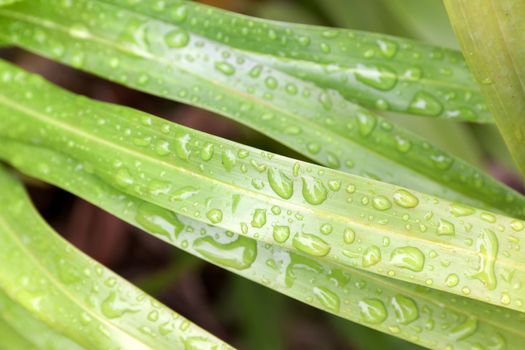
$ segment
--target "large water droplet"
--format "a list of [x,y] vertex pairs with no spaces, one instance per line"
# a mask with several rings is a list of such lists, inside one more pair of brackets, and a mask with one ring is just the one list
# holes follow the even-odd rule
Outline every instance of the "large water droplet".
[[256,241],[242,236],[239,236],[235,241],[227,243],[220,243],[216,241],[211,237],[203,237],[196,239],[193,243],[193,248],[204,257],[216,263],[240,270],[246,269],[250,267],[256,259],[257,251],[257,245]]
[[226,75],[231,75],[235,74],[236,70],[235,70],[234,66],[227,62],[221,61],[215,63],[215,68],[219,71]]
[[400,190],[396,190],[393,196],[393,199],[396,204],[404,208],[412,208],[416,207],[419,203],[419,201],[417,197],[408,191],[403,189],[398,189]]
[[394,249],[391,254],[390,261],[393,265],[399,267],[407,269],[412,271],[419,272],[423,270],[424,265],[425,261],[425,257],[423,253],[418,248],[407,246]]
[[289,238],[290,232],[290,228],[287,226],[283,226],[275,225],[273,228],[273,237],[275,241],[279,243],[283,243]]
[[362,136],[367,136],[372,132],[375,127],[377,123],[377,118],[372,112],[362,109],[361,109],[356,112],[356,118],[358,125],[359,131]]
[[378,210],[384,211],[390,209],[392,205],[390,201],[384,196],[380,195],[373,197],[372,203],[373,207]]
[[175,140],[175,146],[174,144],[175,153],[178,157],[184,160],[186,160],[189,158],[190,154],[189,144],[191,140],[191,138],[189,134],[185,134],[183,135],[179,135]]
[[264,209],[256,209],[253,215],[251,225],[253,226],[251,227],[259,228],[263,227],[266,223],[266,210]]
[[180,48],[184,47],[188,44],[189,40],[189,37],[188,32],[183,29],[177,29],[170,31],[165,37],[165,41],[166,45],[172,48]]
[[434,97],[428,93],[423,91],[418,91],[414,96],[408,107],[408,111],[412,113],[423,115],[432,116],[436,116],[442,113],[443,108],[440,102]]
[[144,203],[138,208],[135,218],[138,224],[147,232],[164,236],[172,242],[176,239],[178,235],[184,228],[184,224],[178,220],[177,216],[173,212],[148,203]]
[[450,336],[457,340],[462,340],[467,338],[473,335],[476,331],[478,327],[478,320],[476,319],[468,319],[462,323],[458,325],[457,325],[450,330]]
[[385,91],[391,90],[395,86],[397,82],[397,74],[392,70],[386,67],[382,66],[370,66],[359,64],[356,67],[355,76],[357,80],[365,84],[377,89]]
[[373,266],[381,261],[381,253],[380,249],[376,246],[369,246],[363,255],[362,260],[362,266],[365,267]]
[[340,300],[338,296],[333,292],[329,289],[325,287],[314,287],[313,292],[314,294],[323,306],[325,308],[330,311],[334,312],[338,312],[340,307]]
[[315,256],[326,256],[329,252],[331,248],[329,244],[322,239],[313,234],[301,233],[296,233],[293,239],[293,246],[299,250],[308,254]]
[[126,313],[131,313],[139,311],[129,307],[129,303],[124,302],[118,299],[118,294],[113,290],[103,301],[101,304],[101,311],[104,316],[110,319],[118,318],[122,316]]
[[413,322],[419,318],[419,311],[417,305],[414,300],[405,296],[399,294],[391,299],[391,304],[393,307],[396,315],[397,321],[403,324],[409,324]]
[[437,229],[438,236],[439,235],[455,235],[455,225],[450,222],[446,220],[442,219],[440,219]]
[[221,210],[219,209],[212,209],[207,212],[207,217],[212,223],[216,224],[221,222],[223,218],[223,214]]
[[305,200],[309,203],[313,205],[318,205],[322,203],[327,199],[328,191],[322,181],[316,178],[310,177],[302,177],[302,193]]
[[470,277],[479,279],[489,290],[494,290],[497,285],[496,274],[494,269],[499,246],[498,240],[494,232],[488,229],[484,229],[477,240],[476,244],[479,261],[478,271]]
[[387,311],[382,301],[378,299],[372,298],[368,298],[358,302],[358,306],[360,310],[360,315],[364,322],[372,324],[378,324],[383,322],[387,317]]
[[293,180],[289,177],[283,172],[279,170],[273,168],[269,168],[267,173],[270,186],[275,193],[284,199],[289,199],[293,194]]

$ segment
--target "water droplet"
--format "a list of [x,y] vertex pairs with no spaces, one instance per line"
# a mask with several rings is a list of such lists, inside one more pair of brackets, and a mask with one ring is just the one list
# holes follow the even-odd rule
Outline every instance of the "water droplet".
[[368,298],[358,302],[358,306],[360,310],[360,315],[364,322],[372,324],[378,324],[383,322],[387,317],[387,311],[383,303],[378,299],[372,298]]
[[390,209],[392,205],[391,203],[385,196],[379,195],[380,196],[375,196],[372,201],[373,207],[378,210],[384,211]]
[[397,74],[392,70],[386,67],[382,66],[368,66],[361,64],[357,64],[355,74],[356,79],[361,82],[367,85],[380,90],[387,91],[392,89],[396,85],[397,81]]
[[212,209],[207,212],[207,217],[212,223],[216,224],[221,222],[223,218],[223,214],[221,210],[219,209]]
[[193,244],[193,248],[204,257],[215,263],[227,266],[234,269],[241,270],[249,268],[255,260],[257,255],[257,241],[240,236],[235,240],[228,243],[220,243],[216,241],[211,237],[201,237],[196,239]]
[[273,168],[269,168],[267,173],[270,186],[275,193],[279,196],[284,199],[288,199],[292,197],[293,193],[293,180],[289,177],[282,171]]
[[321,226],[320,230],[322,234],[326,235],[330,234],[333,230],[333,228],[331,224],[326,223],[322,225]]
[[113,319],[121,317],[126,313],[131,313],[139,311],[134,309],[133,309],[128,306],[129,304],[125,302],[119,300],[117,293],[113,290],[103,301],[101,304],[101,311],[104,316],[110,319]]
[[349,228],[345,228],[343,236],[345,244],[352,244],[355,240],[355,232],[353,229]]
[[368,247],[364,254],[362,258],[362,265],[363,267],[367,267],[375,265],[381,261],[381,253],[380,249],[376,246],[372,246]]
[[181,28],[170,31],[165,37],[165,41],[166,45],[172,48],[181,48],[186,46],[189,42],[189,36],[187,31]]
[[524,223],[522,221],[514,220],[513,220],[510,225],[510,226],[513,230],[517,232],[522,231],[525,227]]
[[230,63],[222,61],[215,63],[215,68],[219,71],[226,75],[231,75],[235,74],[236,71],[234,67]]
[[478,271],[469,277],[479,279],[489,290],[493,290],[497,287],[497,282],[494,268],[497,256],[499,245],[496,235],[492,230],[484,229],[476,241],[476,246],[479,259],[479,264]]
[[452,203],[450,206],[450,213],[456,217],[472,215],[475,211],[475,209],[459,203]]
[[377,123],[377,118],[372,112],[365,110],[361,109],[357,111],[356,116],[360,134],[363,136],[367,136],[372,132],[375,127]]
[[116,173],[115,182],[116,180],[117,185],[118,185],[122,187],[126,187],[130,186],[134,184],[134,179],[128,170],[124,168],[120,168]]
[[319,179],[311,177],[302,177],[302,193],[305,200],[309,203],[313,205],[318,205],[322,203],[327,199],[328,191],[323,183]]
[[412,208],[416,207],[419,203],[419,201],[417,197],[408,191],[403,189],[399,189],[394,192],[393,199],[396,204],[404,208]]
[[454,274],[450,274],[446,277],[445,282],[445,284],[449,287],[453,287],[457,286],[459,282],[459,278],[458,275]]
[[476,319],[467,319],[466,321],[458,325],[457,325],[450,330],[450,336],[458,340],[462,340],[467,338],[471,336],[476,332],[478,325],[478,320]]
[[396,43],[389,40],[383,39],[378,39],[377,42],[379,48],[382,55],[388,58],[391,58],[396,54],[397,50],[397,45]]
[[331,249],[330,245],[320,238],[315,235],[311,234],[303,233],[296,233],[293,239],[293,246],[299,250],[308,254],[321,257],[327,255]]
[[187,17],[188,11],[187,7],[184,5],[179,5],[174,8],[171,12],[171,17],[175,23],[180,23],[184,22]]
[[328,310],[336,313],[339,311],[340,305],[340,300],[338,296],[332,291],[325,287],[313,287],[313,293],[324,307]]
[[266,223],[266,210],[264,209],[256,209],[253,215],[251,225],[253,226],[251,227],[259,228],[263,227]]
[[202,148],[200,154],[201,159],[205,161],[209,161],[213,156],[214,152],[214,145],[210,143],[208,143],[203,147]]
[[275,225],[273,228],[273,237],[275,241],[279,243],[283,243],[289,238],[290,232],[290,228],[287,226],[283,226]]
[[173,242],[184,228],[184,224],[178,220],[177,216],[172,212],[152,204],[144,203],[138,208],[135,218],[138,224],[146,231],[155,234],[161,235]]
[[438,100],[428,93],[423,91],[418,91],[414,96],[408,107],[408,112],[423,115],[432,116],[436,116],[442,113],[443,108],[441,104]]
[[446,220],[442,219],[440,219],[437,229],[438,236],[439,235],[455,235],[455,225],[450,222]]
[[175,140],[175,144],[174,146],[175,154],[181,159],[186,160],[190,157],[190,152],[189,145],[191,138],[189,134],[179,135]]
[[419,318],[419,311],[417,305],[414,300],[402,295],[398,294],[391,299],[391,304],[395,312],[397,321],[405,325],[409,324],[413,322]]
[[235,165],[236,163],[236,157],[235,153],[231,150],[225,150],[222,154],[221,160],[223,166],[227,171],[231,171]]
[[425,257],[423,253],[418,248],[407,246],[394,249],[391,254],[390,261],[393,265],[398,267],[407,269],[412,271],[419,272],[423,270],[424,265],[425,261]]
[[277,88],[278,87],[278,83],[276,79],[275,78],[270,76],[265,79],[265,84],[268,88],[273,90]]

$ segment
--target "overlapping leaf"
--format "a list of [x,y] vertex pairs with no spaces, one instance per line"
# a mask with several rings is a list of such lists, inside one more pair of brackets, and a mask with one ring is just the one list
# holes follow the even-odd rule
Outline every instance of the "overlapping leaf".
[[[525,278],[524,251],[520,249],[520,232],[525,231],[523,222],[428,195],[302,162],[247,147],[174,124],[135,110],[92,101],[63,91],[35,76],[14,68],[5,68],[0,85],[0,134],[7,137],[45,146],[81,160],[85,168],[122,191],[178,213],[263,242],[306,254],[340,266],[349,266],[519,310],[525,310],[522,292]],[[241,262],[231,261],[236,266]]]
[[[102,181],[81,163],[57,152],[4,139],[0,141],[0,156],[25,173],[61,187],[85,199],[130,223],[141,228],[163,240],[214,264],[306,303],[342,317],[431,348],[441,349],[453,344],[455,349],[470,349],[482,344],[498,349],[518,350],[525,339],[521,331],[525,321],[525,314],[500,308],[461,297],[367,273],[348,266],[336,266],[300,252],[294,252],[275,244],[269,244],[210,226],[125,194]],[[512,324],[505,321],[512,318]]]
[[499,1],[485,0],[477,0],[471,1],[461,0],[459,1],[445,1],[450,18],[460,42],[465,52],[469,65],[481,85],[481,89],[495,118],[497,124],[521,172],[525,177],[525,125],[524,121],[525,109],[525,52],[524,42],[525,38],[525,3],[521,1],[503,0]]
[[[21,332],[24,324],[35,326],[35,331],[52,328],[40,334],[26,334],[37,347],[46,346],[45,337],[49,336],[53,342],[59,341],[66,349],[75,349],[77,344],[88,349],[110,349],[114,348],[137,349],[166,349],[216,347],[224,350],[229,347],[173,312],[78,251],[53,232],[38,215],[20,184],[2,168],[0,174],[0,233],[1,237],[0,258],[3,267],[0,271],[0,315]],[[53,336],[52,332],[62,334],[61,340]],[[40,321],[22,316],[29,313]]]
[[[165,8],[158,11],[149,7],[151,2],[87,1],[64,2],[53,1],[28,1],[0,10],[0,37],[30,50],[138,89],[212,110],[232,118],[272,137],[324,165],[454,200],[505,211],[511,215],[520,216],[524,213],[506,201],[507,194],[520,202],[516,195],[504,189],[477,169],[346,100],[334,88],[350,85],[340,75],[357,84],[364,97],[381,98],[375,102],[377,108],[387,107],[387,97],[398,98],[406,93],[403,110],[410,104],[421,113],[459,115],[484,115],[478,93],[471,89],[472,83],[458,52],[440,50],[411,42],[369,34],[255,20],[190,3],[175,1],[163,2]],[[396,80],[385,69],[370,67],[384,61],[399,71]],[[301,39],[311,37],[309,46],[301,46]],[[330,53],[323,53],[323,44],[329,41]],[[384,84],[392,85],[393,89],[383,93]],[[340,65],[342,71],[330,73]],[[440,106],[446,99],[448,108]],[[362,80],[377,87],[368,87]]]

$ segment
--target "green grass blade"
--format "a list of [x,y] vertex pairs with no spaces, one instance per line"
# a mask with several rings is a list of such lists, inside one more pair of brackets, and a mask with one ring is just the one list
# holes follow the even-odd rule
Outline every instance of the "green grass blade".
[[49,326],[89,349],[176,349],[199,345],[224,349],[229,348],[223,343],[146,295],[77,250],[53,232],[38,215],[21,185],[4,171],[0,171],[0,233],[1,237],[0,256],[2,266],[11,266],[0,271],[0,286],[7,295]]
[[[34,317],[30,312],[11,300],[3,291],[0,291],[0,324],[4,325],[0,329],[0,349],[13,350],[21,349],[26,350],[40,349],[45,350],[61,350],[65,349],[72,350],[80,350],[85,349],[47,325]],[[7,340],[17,342],[17,345],[7,346]],[[6,335],[2,332],[10,332]]]
[[[5,71],[0,86],[0,135],[42,145],[65,153],[82,161],[86,167],[108,182],[129,194],[174,211],[249,237],[256,235],[262,241],[309,254],[340,265],[347,265],[519,310],[525,310],[520,281],[525,278],[525,250],[515,249],[520,243],[519,233],[524,230],[523,222],[428,195],[265,152],[186,128],[135,110],[89,100],[58,89],[37,76],[13,68]],[[461,280],[451,288],[447,285],[450,278]],[[486,188],[480,183],[480,191]]]
[[[306,80],[295,77],[284,71],[273,68],[248,52],[229,47],[193,33],[190,41],[183,49],[165,47],[165,37],[178,30],[176,25],[148,18],[140,12],[125,10],[108,13],[120,13],[122,17],[100,20],[99,13],[116,7],[100,1],[74,2],[73,10],[64,10],[59,1],[36,1],[7,8],[0,11],[0,35],[28,49],[135,88],[209,109],[228,116],[274,138],[316,161],[329,167],[430,193],[445,198],[480,205],[470,201],[471,196],[502,209],[515,207],[503,204],[507,191],[495,188],[484,193],[478,184],[483,181],[488,189],[497,185],[477,169],[408,132],[344,99],[335,91],[323,89]],[[91,20],[64,15],[69,11],[83,14]]]
[[56,152],[3,139],[0,143],[0,157],[6,159],[22,172],[63,188],[171,244],[223,268],[313,306],[347,319],[430,348],[442,349],[454,343],[454,349],[470,349],[478,344],[489,344],[494,348],[500,347],[509,350],[519,350],[525,340],[522,329],[525,324],[525,314],[493,306],[450,294],[368,273],[346,266],[338,266],[300,252],[292,252],[276,244],[269,244],[213,227],[151,204],[141,199],[125,194],[102,181],[77,161]]
[[505,140],[507,145],[523,176],[525,176],[525,125],[524,121],[525,107],[525,48],[523,44],[525,40],[525,3],[521,1],[503,0],[499,1],[485,0],[459,0],[457,1],[445,1],[450,18],[473,73],[480,83],[482,93],[488,102],[489,107],[495,117],[496,123]]

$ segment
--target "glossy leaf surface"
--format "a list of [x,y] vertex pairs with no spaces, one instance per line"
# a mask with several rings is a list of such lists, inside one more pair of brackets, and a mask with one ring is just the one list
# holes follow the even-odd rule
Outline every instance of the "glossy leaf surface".
[[[504,195],[499,188],[484,194],[484,188],[494,187],[494,182],[478,170],[409,132],[344,99],[338,91],[325,88],[312,77],[302,77],[280,66],[290,64],[302,72],[320,70],[320,76],[328,78],[330,69],[352,59],[351,52],[363,61],[361,47],[366,47],[374,53],[382,47],[386,50],[395,46],[398,53],[393,56],[412,60],[414,54],[438,70],[455,69],[458,75],[468,75],[458,53],[450,51],[437,52],[432,48],[404,41],[390,45],[387,39],[379,36],[344,31],[334,38],[324,38],[326,29],[252,20],[253,28],[243,37],[239,25],[251,29],[247,18],[214,10],[191,3],[165,2],[166,9],[157,12],[138,1],[136,8],[127,2],[87,1],[64,2],[53,0],[26,2],[0,10],[1,38],[51,58],[140,90],[206,108],[234,119],[272,137],[317,162],[333,168],[479,206],[483,206],[477,199],[498,209],[516,208],[505,204]],[[415,109],[425,109],[428,115],[444,108],[426,91],[413,92],[409,83],[395,83],[398,88],[391,96],[399,96],[405,89],[413,95]],[[289,47],[267,38],[261,27],[274,25],[277,38],[284,38],[287,31],[295,30],[294,38],[312,36],[312,43],[301,50],[291,38]],[[467,98],[474,109],[478,105],[476,92],[452,93],[447,99],[454,101]],[[378,75],[382,70],[367,70],[368,78],[378,84],[393,84],[392,80]],[[325,40],[335,40],[334,50],[327,54],[319,48]],[[417,69],[410,70],[405,63],[407,72],[425,80],[426,75]],[[236,22],[218,33],[215,25]],[[265,47],[274,51],[262,53],[252,50]],[[338,47],[350,44],[345,55]],[[288,56],[297,51],[297,62]],[[454,80],[447,75],[440,84]],[[378,60],[390,60],[378,52]],[[316,56],[321,62],[317,66],[312,62]],[[442,97],[448,94],[448,88],[442,88]],[[330,87],[336,87],[336,81],[330,81]],[[456,106],[455,113],[466,108]],[[402,50],[411,45],[418,48]],[[176,16],[185,17],[182,23]],[[325,62],[328,57],[337,61]]]
[[[53,232],[38,215],[21,185],[2,168],[0,172],[0,233],[1,237],[0,256],[2,266],[11,266],[0,270],[0,287],[5,295],[21,306],[49,327],[68,338],[63,340],[64,348],[76,349],[72,341],[88,349],[175,349],[208,346],[223,349],[230,348],[204,331],[173,312],[111,272],[81,253]],[[18,307],[10,307],[4,297],[0,299],[0,313],[5,317],[12,313],[25,313]],[[23,320],[13,316],[16,322]]]
[[[300,252],[293,252],[278,245],[265,243],[211,226],[172,212],[132,196],[125,195],[86,170],[78,161],[46,149],[5,140],[0,142],[0,157],[9,161],[22,172],[63,188],[77,195],[132,224],[175,246],[223,268],[313,306],[347,319],[430,348],[442,349],[453,344],[455,349],[470,349],[481,344],[487,344],[492,348],[518,350],[525,339],[521,330],[525,323],[525,314],[493,306],[454,295],[364,272],[348,266],[337,266]],[[454,279],[448,280],[452,287]],[[352,239],[347,235],[348,242]]]
[[[81,160],[84,167],[122,191],[178,213],[269,244],[277,244],[294,251],[299,251],[334,264],[353,267],[500,305],[517,310],[525,310],[522,298],[522,281],[525,277],[525,252],[520,249],[520,234],[524,229],[524,222],[442,199],[257,150],[180,126],[135,110],[92,101],[57,89],[36,76],[27,74],[18,69],[7,69],[4,73],[0,91],[1,135],[51,148]],[[459,276],[457,266],[463,267]],[[231,261],[237,266],[243,262]]]

